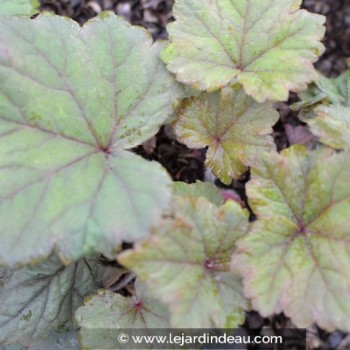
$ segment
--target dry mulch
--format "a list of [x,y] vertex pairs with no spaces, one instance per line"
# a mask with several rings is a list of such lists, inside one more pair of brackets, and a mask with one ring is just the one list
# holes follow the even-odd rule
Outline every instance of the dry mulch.
[[[155,40],[167,38],[166,24],[173,20],[171,12],[173,0],[41,0],[41,10],[53,11],[58,14],[71,17],[81,24],[105,10],[111,10],[124,17],[131,23],[143,26],[149,30]],[[324,43],[326,47],[326,52],[316,64],[317,69],[327,76],[336,77],[347,68],[346,60],[350,55],[350,0],[304,0],[302,6],[309,11],[325,15],[327,19],[327,31]],[[177,142],[170,127],[166,126],[162,128],[156,136],[142,146],[134,150],[147,159],[158,160],[168,171],[174,180],[193,182],[198,179],[203,180],[205,176],[204,166],[205,150],[191,150]],[[313,139],[303,123],[297,118],[297,113],[291,111],[289,105],[297,100],[296,95],[292,93],[289,101],[278,105],[281,119],[274,129],[275,139],[278,149],[283,149],[295,143],[303,143],[311,146]],[[341,332],[326,333],[314,326],[308,329],[308,349],[350,349],[350,336]],[[255,312],[249,312],[244,328],[248,330],[252,328],[261,330],[263,326],[269,326],[274,328],[277,334],[279,329],[294,327],[289,320],[282,315],[264,319]],[[237,191],[245,201],[244,184],[249,178],[249,173],[240,181],[234,181],[231,187]],[[302,349],[300,339],[295,338],[295,349]]]

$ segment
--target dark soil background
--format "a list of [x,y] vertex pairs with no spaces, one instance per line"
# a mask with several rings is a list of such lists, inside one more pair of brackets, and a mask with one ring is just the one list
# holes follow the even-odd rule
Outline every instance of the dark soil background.
[[[41,0],[41,10],[46,10],[70,17],[82,24],[104,10],[111,10],[124,17],[133,24],[141,25],[149,30],[155,40],[167,38],[166,24],[174,19],[171,13],[173,0]],[[350,55],[350,0],[304,0],[302,7],[312,12],[322,14],[327,17],[327,31],[324,43],[327,49],[325,53],[316,64],[317,69],[329,77],[336,77],[347,68],[346,60]],[[203,179],[214,181],[219,185],[218,181],[210,174],[206,173],[204,168],[205,150],[193,150],[187,148],[176,141],[170,125],[162,128],[156,136],[134,151],[146,158],[159,161],[168,171],[174,180],[189,182]],[[297,117],[297,113],[291,111],[289,105],[297,100],[296,94],[291,94],[290,99],[287,103],[279,103],[278,107],[281,117],[279,122],[274,129],[275,139],[278,149],[283,149],[295,143],[302,143],[312,147],[314,139],[305,126]],[[326,333],[314,326],[307,329],[307,349],[350,349],[350,336],[341,332]],[[247,320],[244,327],[250,334],[252,329],[261,334],[265,333],[264,327],[272,327],[274,333],[278,334],[284,329],[294,327],[288,319],[282,315],[264,319],[254,311],[247,314]],[[235,182],[229,187],[237,192],[241,199],[245,201],[244,184],[250,178],[248,173],[240,180]],[[291,340],[295,349],[304,349],[303,339],[297,335]]]

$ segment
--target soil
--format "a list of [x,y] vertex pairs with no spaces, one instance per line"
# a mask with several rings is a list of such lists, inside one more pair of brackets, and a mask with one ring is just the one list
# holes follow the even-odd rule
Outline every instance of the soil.
[[[111,10],[124,17],[132,23],[147,28],[155,40],[167,38],[166,24],[173,20],[171,12],[174,0],[41,0],[41,10],[46,10],[70,17],[82,24],[104,10]],[[309,11],[325,15],[327,19],[326,26],[327,30],[324,42],[327,51],[316,64],[317,69],[329,77],[336,77],[347,68],[347,59],[350,55],[350,0],[304,0],[301,6]],[[175,181],[184,181],[189,183],[204,179],[214,181],[220,186],[220,182],[204,169],[205,150],[197,150],[189,149],[176,141],[170,126],[162,127],[156,136],[141,146],[134,151],[147,159],[158,161],[166,168]],[[304,124],[297,117],[297,113],[291,111],[289,107],[291,103],[297,101],[297,96],[291,92],[289,101],[285,103],[279,103],[278,108],[281,117],[279,122],[274,129],[274,137],[279,151],[295,143],[303,143],[311,147],[314,140]],[[324,332],[315,326],[307,329],[307,349],[350,349],[350,336],[338,331],[331,333]],[[270,326],[277,335],[282,329],[295,328],[287,317],[280,315],[265,319],[255,312],[249,312],[244,327],[250,334],[254,328],[256,332],[263,334],[263,327]],[[238,181],[234,181],[230,187],[238,193],[243,201],[245,201],[244,185],[249,178],[249,172]],[[297,333],[292,342],[295,349],[304,349],[303,339]]]

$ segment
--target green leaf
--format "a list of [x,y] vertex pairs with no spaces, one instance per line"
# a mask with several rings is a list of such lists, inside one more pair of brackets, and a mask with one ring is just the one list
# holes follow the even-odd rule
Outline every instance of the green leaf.
[[322,103],[328,105],[338,105],[346,107],[350,107],[350,68],[344,73],[334,79],[330,79],[320,75],[318,79],[305,91],[297,95],[302,100],[292,105],[293,110],[306,109],[322,102]]
[[176,327],[187,328],[236,327],[244,321],[244,308],[248,305],[242,293],[241,279],[230,271],[229,267],[232,253],[235,249],[235,241],[246,233],[248,224],[248,213],[233,201],[229,201],[219,208],[204,198],[174,197],[175,217],[164,220],[160,226],[154,229],[154,234],[149,238],[136,244],[135,248],[122,253],[117,259],[120,263],[136,272],[139,277],[146,282],[152,293],[170,306],[172,325]]
[[301,101],[296,103],[291,107],[295,110],[301,110],[298,117],[303,121],[308,124],[312,133],[319,137],[321,142],[331,147],[338,149],[349,149],[350,140],[350,68],[347,71],[335,79],[329,79],[322,76],[310,86],[308,90],[300,94]]
[[0,16],[4,15],[8,16],[10,15],[14,15],[31,16],[37,13],[37,8],[39,7],[39,3],[38,0],[1,0],[0,9]]
[[308,124],[312,133],[319,137],[321,142],[336,149],[350,149],[350,107],[344,107],[339,105],[329,106],[324,106],[320,105],[314,111],[314,117],[303,116],[301,119]]
[[197,183],[189,184],[182,182],[174,182],[173,187],[175,195],[180,196],[188,196],[197,198],[202,197],[206,198],[209,201],[218,206],[224,203],[223,197],[219,189],[213,183],[207,182],[195,181]]
[[77,331],[62,333],[57,332],[53,332],[45,339],[40,341],[34,345],[29,347],[21,345],[19,343],[7,345],[0,345],[0,350],[80,350],[77,337]]
[[246,187],[250,205],[259,220],[254,222],[250,233],[238,243],[238,252],[233,261],[233,267],[240,271],[243,278],[246,296],[252,299],[253,307],[264,316],[282,312],[289,316],[296,326],[303,328],[315,322],[324,329],[329,330],[340,329],[350,331],[350,306],[349,302],[350,290],[350,230],[349,226],[350,204],[350,155],[346,153],[336,153],[330,149],[322,148],[310,153],[304,146],[298,145],[283,151],[281,155],[269,154],[264,155],[264,165],[252,171],[252,179]]
[[111,330],[129,329],[128,334],[132,335],[132,329],[166,328],[169,327],[168,320],[168,312],[166,307],[153,298],[140,282],[135,281],[136,295],[132,297],[124,297],[118,294],[111,292],[102,290],[96,295],[88,299],[84,306],[80,307],[76,313],[76,318],[80,326],[80,340],[81,344],[84,349],[95,349],[99,348],[114,349],[118,349],[123,348],[117,338],[118,333]]
[[317,74],[312,65],[323,52],[324,48],[320,41],[324,34],[324,17],[298,9],[301,1],[295,0],[176,0],[174,7],[174,14],[176,21],[168,26],[170,37],[170,44],[160,55],[170,71],[176,74],[177,80],[203,90],[213,91],[229,84],[237,82],[243,86],[246,93],[262,103],[267,99],[276,101],[287,100],[289,91],[300,91],[306,88],[308,83],[316,78]]
[[56,246],[62,258],[72,260],[95,251],[112,254],[122,240],[129,241],[148,235],[149,229],[158,220],[163,209],[167,207],[170,199],[170,178],[158,164],[148,162],[126,150],[143,142],[155,134],[164,120],[172,113],[172,104],[182,91],[157,57],[164,44],[154,43],[144,29],[133,27],[112,13],[105,13],[81,28],[76,22],[59,16],[43,15],[33,20],[16,17],[1,18],[0,26],[0,180],[3,185],[0,190],[0,240],[0,261],[12,265],[45,256]]
[[179,141],[184,143],[191,148],[202,148],[209,146],[207,153],[206,165],[222,182],[229,184],[233,178],[239,178],[249,167],[259,162],[261,151],[274,151],[276,147],[271,134],[273,125],[278,121],[279,115],[277,111],[273,109],[271,103],[258,104],[241,90],[234,90],[228,87],[219,92],[209,94],[203,93],[198,97],[185,100],[178,112],[178,119],[175,125],[175,132]]
[[83,297],[94,292],[97,288],[98,259],[85,258],[64,268],[57,256],[53,256],[36,267],[25,267],[6,275],[0,289],[0,329],[0,343],[10,343],[19,342],[25,345],[35,344],[37,340],[44,338],[52,331],[66,331],[74,328],[72,314],[82,303]]

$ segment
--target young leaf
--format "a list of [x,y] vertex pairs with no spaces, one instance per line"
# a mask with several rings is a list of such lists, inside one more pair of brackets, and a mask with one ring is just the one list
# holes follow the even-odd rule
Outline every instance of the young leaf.
[[190,84],[202,90],[212,91],[232,83],[237,82],[243,85],[245,92],[260,102],[267,100],[287,100],[289,90],[300,91],[307,88],[307,83],[315,79],[317,75],[312,64],[323,52],[324,48],[320,41],[324,34],[324,17],[298,9],[301,1],[295,0],[177,0],[174,6],[174,14],[176,21],[168,26],[170,37],[170,44],[160,55],[170,71],[176,74],[177,79],[186,84]]
[[229,267],[231,256],[235,248],[235,241],[246,233],[248,224],[248,213],[233,201],[229,201],[219,208],[204,198],[174,197],[175,218],[165,219],[163,223],[154,230],[154,234],[149,238],[136,244],[135,248],[121,254],[117,259],[120,263],[135,271],[141,279],[145,281],[155,295],[170,306],[172,326],[184,328],[235,327],[244,321],[244,308],[248,305],[243,296],[240,278],[231,272]]
[[94,292],[97,288],[97,279],[98,263],[97,259],[83,259],[66,267],[64,267],[56,256],[53,256],[36,267],[27,267],[14,271],[11,275],[7,274],[0,288],[0,329],[0,343],[10,343],[19,342],[26,345],[31,345],[44,338],[53,330],[69,330],[73,327],[72,316],[76,308],[81,305],[83,297]]
[[301,102],[298,102],[291,107],[295,110],[301,109],[299,116],[301,120],[308,124],[312,133],[319,137],[321,142],[331,147],[338,149],[347,149],[350,144],[349,138],[350,134],[350,68],[336,79],[329,79],[322,76],[311,85],[308,90],[300,94]]
[[70,19],[50,15],[40,16],[33,20],[16,17],[3,17],[0,23],[0,180],[3,185],[0,190],[0,237],[1,241],[0,261],[11,265],[47,255],[56,244],[63,259],[72,260],[94,251],[111,254],[122,240],[130,241],[147,235],[150,226],[154,224],[170,200],[170,178],[158,164],[146,161],[125,150],[129,149],[150,138],[172,111],[172,104],[180,93],[179,87],[163,66],[158,57],[163,44],[152,44],[152,40],[145,30],[131,26],[125,21],[111,13],[105,13],[82,27]]
[[198,181],[192,184],[188,184],[183,182],[174,182],[173,187],[175,195],[180,196],[188,196],[197,198],[202,197],[206,198],[209,201],[218,206],[224,203],[224,199],[219,189],[213,184],[209,182],[204,182]]
[[248,183],[247,190],[250,205],[258,219],[253,224],[251,232],[238,243],[238,251],[233,260],[233,266],[240,271],[243,278],[246,296],[252,298],[253,307],[264,316],[284,312],[299,327],[306,327],[315,322],[321,327],[327,330],[340,329],[350,331],[350,306],[349,302],[350,290],[349,282],[350,278],[350,232],[348,219],[350,212],[350,189],[348,180],[350,176],[350,155],[346,153],[338,154],[329,149],[321,148],[311,153],[303,146],[297,145],[283,151],[281,155],[267,153],[264,157],[264,165],[252,171],[252,180]]
[[314,110],[315,114],[313,118],[306,117],[300,118],[308,124],[312,133],[319,137],[321,142],[336,149],[350,149],[350,107],[344,107],[339,105],[329,106],[324,106],[320,105]]
[[318,79],[305,91],[297,95],[300,97],[301,101],[296,103],[292,105],[292,109],[296,110],[303,109],[313,106],[321,102],[328,105],[338,105],[346,107],[350,107],[350,68],[344,73],[334,79],[330,79],[320,75]]
[[39,3],[38,0],[1,0],[0,7],[0,16],[4,15],[8,16],[9,15],[16,15],[31,16],[37,13],[37,8],[39,7]]
[[129,329],[128,330],[136,329],[165,328],[169,327],[167,308],[153,298],[140,282],[136,281],[135,287],[136,289],[136,295],[132,297],[124,297],[118,294],[103,290],[98,294],[88,299],[84,306],[80,307],[76,313],[76,318],[80,326],[80,341],[83,348],[93,349],[102,347],[108,349],[119,349],[121,345],[117,338],[118,333],[111,330]]
[[234,90],[229,87],[219,92],[209,94],[203,93],[198,97],[185,100],[178,112],[178,119],[175,125],[175,131],[179,141],[192,148],[201,148],[209,146],[207,154],[206,165],[223,182],[229,184],[233,178],[239,178],[247,170],[248,166],[256,164],[260,158],[260,153],[265,150],[274,152],[275,146],[271,133],[273,125],[278,121],[279,115],[272,107],[270,103],[259,104],[240,90]]

